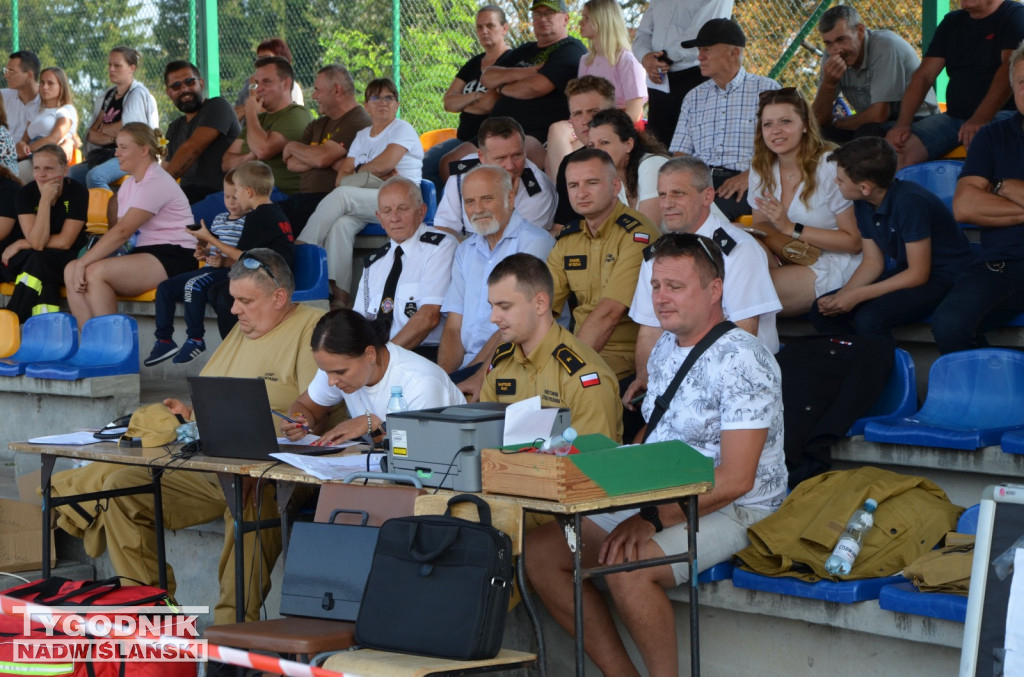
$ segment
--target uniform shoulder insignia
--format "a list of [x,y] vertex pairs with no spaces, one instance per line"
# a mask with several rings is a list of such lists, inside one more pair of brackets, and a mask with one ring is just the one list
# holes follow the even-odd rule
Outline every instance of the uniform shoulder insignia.
[[513,355],[516,345],[513,341],[500,344],[496,349],[491,364],[491,369],[503,360]]
[[729,255],[737,243],[723,228],[720,227],[714,231],[712,238],[722,251],[724,255]]
[[615,223],[624,229],[628,233],[643,224],[640,221],[628,213],[622,213],[615,221]]
[[520,179],[527,192],[527,193],[531,198],[542,191],[542,186],[536,178],[531,168],[525,167],[523,171]]
[[420,241],[433,245],[439,245],[447,235],[444,233],[435,231],[433,232],[426,232],[421,235]]
[[643,249],[643,257],[645,261],[649,261],[652,258],[656,248],[655,244],[651,244]]
[[363,261],[364,267],[368,267],[378,260],[384,257],[389,250],[392,242],[389,242],[375,250],[368,255],[364,257]]
[[564,226],[558,234],[556,239],[561,239],[561,238],[572,234],[581,232],[580,222],[576,220]]
[[581,369],[586,366],[585,361],[575,352],[569,347],[563,343],[555,348],[552,354],[559,363],[566,371],[568,375],[573,375]]
[[472,158],[468,159],[463,159],[450,162],[449,167],[450,175],[460,175],[465,173],[477,165],[481,163],[480,158]]

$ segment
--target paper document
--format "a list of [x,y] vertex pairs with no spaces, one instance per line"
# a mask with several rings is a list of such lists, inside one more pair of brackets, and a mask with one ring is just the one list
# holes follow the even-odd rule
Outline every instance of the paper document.
[[551,430],[558,413],[558,408],[541,408],[539,395],[511,404],[506,408],[503,441],[503,445],[532,445],[535,440],[547,440],[551,435]]
[[[300,469],[312,476],[324,481],[344,479],[354,473],[367,470],[367,455],[359,454],[337,457],[311,456],[281,452],[269,454],[274,458]],[[375,472],[380,471],[380,459],[385,455],[380,453],[369,454],[369,470]]]
[[670,93],[670,88],[668,78],[668,73],[662,74],[662,79],[661,83],[654,83],[649,76],[646,80],[648,90],[654,90],[662,92],[666,94]]
[[76,432],[46,436],[29,439],[28,442],[34,444],[64,445],[75,446],[79,446],[97,443],[111,440],[99,440],[94,437],[93,432],[87,431]]
[[[310,433],[299,439],[294,441],[282,436],[277,438],[279,445],[312,445],[320,439],[320,436]],[[342,449],[362,443],[358,441],[346,441],[332,444],[324,448],[333,448]]]

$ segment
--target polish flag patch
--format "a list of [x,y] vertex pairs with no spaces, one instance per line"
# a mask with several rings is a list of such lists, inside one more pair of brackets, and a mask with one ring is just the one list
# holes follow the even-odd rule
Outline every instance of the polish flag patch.
[[579,376],[581,383],[584,388],[594,386],[600,384],[600,380],[599,376],[596,372],[593,372]]
[[636,232],[638,233],[634,233],[633,238],[634,242],[640,242],[638,243],[648,244],[650,240],[649,234],[641,232]]

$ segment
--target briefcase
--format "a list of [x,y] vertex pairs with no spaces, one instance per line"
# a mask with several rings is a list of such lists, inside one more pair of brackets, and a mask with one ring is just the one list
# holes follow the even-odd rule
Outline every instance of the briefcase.
[[[513,580],[512,544],[510,537],[492,526],[490,506],[477,496],[459,495],[450,499],[445,515],[425,515],[387,520],[381,527],[355,630],[356,643],[369,648],[461,660],[475,660],[493,658],[500,651]],[[479,523],[451,516],[451,506],[462,501],[477,504]]]
[[[282,584],[280,614],[343,621],[353,621],[357,618],[364,588],[376,546],[379,527],[367,526],[368,512],[338,509],[331,512],[329,523],[296,522],[292,528]],[[361,516],[360,524],[339,524],[334,522],[344,514],[353,514]]]

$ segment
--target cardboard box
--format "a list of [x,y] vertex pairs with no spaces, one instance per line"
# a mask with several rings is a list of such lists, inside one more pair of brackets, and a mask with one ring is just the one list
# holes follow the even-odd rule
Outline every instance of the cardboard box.
[[[42,569],[42,513],[40,507],[8,499],[0,499],[0,571],[14,572]],[[52,529],[47,529],[50,540],[51,567],[56,561]]]
[[580,453],[566,456],[522,452],[518,453],[511,449],[485,449],[481,457],[483,492],[532,497],[564,502],[594,499],[692,484],[713,483],[713,462],[685,443],[674,441],[620,447],[603,435],[587,435],[577,438],[575,445]]

